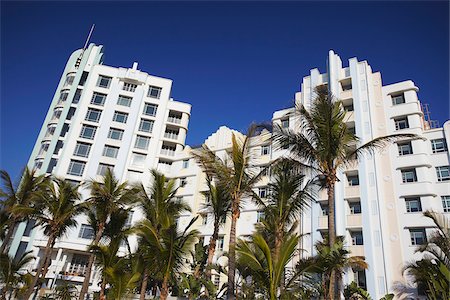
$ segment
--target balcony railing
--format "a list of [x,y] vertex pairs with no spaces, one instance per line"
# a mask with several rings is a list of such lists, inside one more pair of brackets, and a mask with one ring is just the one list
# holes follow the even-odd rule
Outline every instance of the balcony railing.
[[162,149],[160,153],[163,155],[168,156],[174,156],[175,154],[175,150],[163,149]]
[[169,122],[177,124],[180,124],[181,122],[181,118],[174,117],[170,117],[169,115],[168,119],[168,123]]
[[178,139],[178,134],[167,132],[165,132],[164,137],[169,139],[176,140]]

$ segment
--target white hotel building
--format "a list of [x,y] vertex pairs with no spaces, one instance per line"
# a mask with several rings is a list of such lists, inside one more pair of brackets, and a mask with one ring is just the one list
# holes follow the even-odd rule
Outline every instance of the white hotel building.
[[[344,277],[345,284],[354,280],[366,288],[375,300],[392,291],[396,282],[404,281],[401,271],[404,263],[414,258],[416,245],[420,244],[433,229],[431,222],[422,216],[422,211],[431,210],[450,214],[450,165],[447,145],[450,138],[450,122],[446,122],[443,128],[432,128],[424,115],[417,94],[418,89],[411,80],[383,86],[380,72],[374,72],[366,61],[351,58],[347,67],[343,67],[340,58],[330,50],[327,74],[314,69],[301,81],[301,91],[296,94],[296,101],[310,107],[315,86],[327,85],[333,94],[344,102],[348,115],[346,121],[363,143],[377,137],[400,132],[419,134],[423,139],[401,142],[363,159],[353,168],[341,171],[336,189],[336,213],[337,233],[346,237],[347,245],[354,255],[364,255],[369,266],[367,271],[353,270]],[[29,161],[28,166],[38,168],[40,173],[49,173],[78,182],[98,177],[109,167],[113,168],[116,176],[122,180],[150,182],[150,168],[156,168],[178,181],[180,187],[177,194],[191,205],[193,211],[179,218],[179,226],[184,227],[193,216],[201,215],[196,225],[207,244],[212,233],[212,216],[204,209],[206,185],[204,175],[191,156],[191,148],[184,145],[190,114],[190,105],[170,99],[171,80],[152,76],[138,70],[135,63],[131,69],[110,67],[102,64],[102,47],[91,44],[84,53],[80,50],[74,52],[68,61]],[[79,226],[55,244],[52,264],[47,276],[50,286],[62,278],[81,285],[87,260],[86,248],[93,234],[85,217],[80,217]],[[298,232],[306,234],[300,243],[304,255],[314,254],[314,242],[321,239],[321,233],[327,230],[327,210],[325,193],[320,193],[317,201],[302,216]],[[45,238],[39,230],[30,230],[34,222],[30,221],[18,228],[9,253],[18,255],[27,250],[34,250],[35,254],[42,255]],[[257,157],[254,163],[264,167],[287,150],[273,150],[269,142],[270,132],[264,132],[250,142]],[[247,200],[236,228],[238,236],[250,235],[261,216],[256,205]],[[231,146],[231,133],[241,134],[222,126],[204,141],[217,155],[225,155]],[[296,128],[297,119],[290,108],[273,113],[273,122]],[[227,250],[230,219],[220,230],[216,259],[221,260],[220,253]],[[263,198],[270,178],[266,175],[257,185],[258,192]],[[136,208],[130,221],[134,223],[142,217]],[[214,282],[225,282],[227,278],[214,275]],[[91,291],[98,289],[95,271]],[[130,242],[135,248],[135,240],[130,237]],[[83,191],[84,198],[89,195]]]

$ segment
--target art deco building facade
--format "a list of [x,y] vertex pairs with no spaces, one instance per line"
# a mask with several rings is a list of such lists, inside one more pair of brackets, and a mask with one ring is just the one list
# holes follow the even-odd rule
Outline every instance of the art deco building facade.
[[[432,128],[424,113],[417,95],[418,89],[411,80],[383,86],[380,72],[373,72],[368,62],[351,58],[347,67],[343,67],[340,58],[330,50],[326,74],[314,69],[302,81],[295,100],[309,108],[314,98],[314,88],[325,84],[335,96],[343,101],[347,113],[346,121],[363,143],[378,137],[396,133],[416,133],[423,139],[400,142],[362,159],[354,167],[340,171],[335,193],[337,233],[345,237],[346,245],[354,255],[364,255],[370,269],[349,271],[344,278],[345,284],[354,280],[366,288],[375,300],[392,291],[396,283],[403,281],[402,265],[417,256],[413,251],[433,230],[431,222],[422,216],[422,211],[431,210],[450,214],[450,166],[447,142],[450,138],[450,122],[446,122],[443,128]],[[212,232],[212,216],[205,207],[207,188],[204,175],[192,157],[192,148],[184,146],[191,106],[170,99],[171,81],[141,72],[134,66],[130,69],[102,66],[102,46],[90,45],[83,54],[81,50],[74,52],[67,64],[29,162],[29,166],[38,168],[41,173],[51,173],[77,182],[98,177],[108,168],[113,168],[115,175],[122,180],[150,182],[150,168],[156,168],[179,183],[177,197],[181,197],[192,207],[192,213],[186,213],[179,220],[179,228],[184,228],[194,216],[201,215],[195,225],[207,245]],[[66,238],[57,241],[49,274],[50,286],[56,277],[81,283],[87,262],[86,249],[93,234],[85,217],[81,217],[77,228],[71,231]],[[304,235],[299,244],[303,256],[314,255],[314,244],[327,229],[327,206],[325,192],[320,192],[317,200],[301,217],[298,231]],[[39,230],[31,230],[31,221],[18,228],[10,253],[20,253],[31,249],[41,255],[46,240]],[[270,145],[270,132],[264,131],[258,136],[251,139],[256,168],[265,166],[287,152]],[[263,214],[255,203],[248,199],[243,207],[237,226],[237,235],[242,236],[250,235]],[[243,135],[224,126],[205,140],[205,144],[218,155],[224,157],[231,146],[231,135]],[[298,118],[292,108],[274,112],[272,121],[284,127],[298,128]],[[219,263],[225,260],[220,254],[227,250],[230,220],[226,220],[220,230],[216,258]],[[255,187],[262,199],[266,196],[270,175],[269,171]],[[129,221],[134,223],[142,217],[136,208]],[[227,281],[224,276],[214,275],[213,279],[216,284]],[[135,248],[135,240],[130,237],[130,242]],[[298,257],[288,266],[293,267]],[[93,283],[92,291],[98,286]]]

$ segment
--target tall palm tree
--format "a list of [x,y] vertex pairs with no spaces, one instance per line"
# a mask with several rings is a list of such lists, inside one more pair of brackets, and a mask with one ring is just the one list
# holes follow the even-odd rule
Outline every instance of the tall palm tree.
[[133,256],[126,256],[118,258],[114,265],[109,267],[105,269],[105,274],[110,286],[107,293],[108,298],[113,299],[134,299],[134,295],[130,295],[136,288],[138,283],[141,276],[140,272],[138,270],[139,267],[135,261]]
[[145,219],[141,223],[137,225],[137,235],[149,245],[153,251],[153,256],[158,259],[154,261],[154,267],[159,269],[162,282],[160,299],[164,300],[167,299],[169,292],[169,287],[170,283],[180,271],[184,264],[196,239],[198,234],[197,230],[189,230],[198,217],[192,219],[186,228],[181,233],[177,229],[177,224],[171,224],[169,227],[163,228],[158,232],[156,225]]
[[25,294],[25,298],[31,296],[34,288],[37,283],[40,275],[44,281],[50,264],[54,244],[56,240],[64,236],[69,229],[77,226],[76,217],[82,213],[85,209],[85,205],[78,203],[80,196],[77,185],[73,185],[67,181],[55,178],[47,183],[45,189],[37,193],[36,197],[37,207],[20,207],[19,210],[23,212],[29,212],[37,220],[36,225],[43,228],[43,232],[48,238],[44,253],[38,267],[32,283]]
[[253,188],[260,178],[263,172],[256,174],[252,171],[253,166],[251,165],[254,154],[250,149],[250,140],[258,131],[262,127],[255,125],[251,125],[245,137],[239,137],[232,133],[232,146],[231,151],[225,159],[221,159],[204,144],[200,150],[193,152],[193,156],[201,166],[206,174],[212,177],[230,193],[231,201],[231,224],[229,241],[228,260],[228,286],[227,299],[235,299],[236,248],[236,227],[240,214],[241,201],[246,197],[254,197],[255,195]]
[[0,254],[0,281],[3,285],[0,295],[0,300],[5,300],[8,293],[10,294],[10,299],[13,295],[15,289],[19,288],[20,284],[24,283],[24,274],[19,271],[23,268],[33,260],[36,258],[32,255],[31,256],[32,251],[29,251],[22,254],[17,260],[10,256],[6,254]]
[[213,260],[214,255],[220,227],[224,222],[230,213],[231,209],[231,198],[229,193],[226,188],[222,185],[218,184],[214,185],[211,178],[209,176],[207,179],[208,190],[207,195],[209,200],[204,206],[211,211],[213,215],[214,219],[213,224],[213,233],[209,241],[208,250],[207,264],[206,275],[207,279],[211,280],[211,271]]
[[[151,170],[152,178],[152,184],[148,193],[143,185],[140,186],[140,206],[146,219],[155,227],[156,233],[158,236],[160,234],[161,230],[169,228],[173,225],[176,225],[176,221],[177,219],[183,211],[191,211],[190,206],[185,202],[175,197],[177,190],[175,180],[169,180],[161,173],[156,170]],[[145,262],[143,277],[140,294],[140,298],[141,300],[145,299],[145,295],[147,288],[149,278],[151,271],[150,266],[154,265],[154,260],[159,258],[154,256],[152,245],[148,244],[146,239],[139,239],[140,251]]]
[[[338,180],[338,172],[348,166],[355,163],[358,159],[364,155],[398,140],[417,138],[415,134],[400,134],[378,137],[360,146],[358,137],[348,128],[345,122],[345,111],[341,100],[337,100],[324,88],[316,88],[316,96],[309,110],[300,104],[296,107],[295,112],[299,120],[299,127],[295,130],[282,128],[276,125],[274,134],[276,143],[281,147],[290,149],[291,153],[299,164],[310,169],[322,182],[324,187],[327,191],[329,213],[328,217],[329,245],[333,246],[336,241],[335,214],[335,185]],[[330,279],[332,288],[336,287],[334,276]]]
[[[87,186],[90,190],[91,195],[87,202],[90,207],[91,215],[94,215],[96,221],[93,227],[95,232],[95,236],[92,245],[98,245],[103,235],[105,228],[105,226],[113,213],[120,210],[125,209],[137,201],[137,193],[136,189],[128,186],[127,182],[120,183],[118,179],[116,179],[113,173],[109,168],[107,170],[101,181],[90,181]],[[92,253],[89,258],[89,259],[84,281],[80,292],[79,299],[84,300],[86,294],[88,290],[94,260],[94,256]]]
[[5,170],[0,171],[0,176],[3,186],[0,190],[0,205],[2,212],[2,216],[7,215],[8,217],[6,221],[4,217],[1,231],[4,235],[0,249],[0,253],[6,253],[8,250],[9,244],[15,229],[18,224],[23,221],[26,220],[27,216],[22,210],[17,210],[17,207],[29,206],[33,205],[33,199],[35,195],[35,192],[40,190],[46,181],[46,177],[43,175],[37,176],[36,171],[25,168],[22,174],[21,180],[19,184],[14,184],[9,174]]

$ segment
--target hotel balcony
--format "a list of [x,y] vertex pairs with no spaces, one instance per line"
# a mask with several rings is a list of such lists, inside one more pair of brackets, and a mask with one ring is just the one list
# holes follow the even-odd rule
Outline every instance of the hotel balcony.
[[402,169],[410,167],[425,166],[430,168],[431,167],[430,160],[428,155],[424,153],[416,153],[418,154],[402,155],[397,157],[396,160],[397,169]]
[[328,216],[319,216],[318,219],[318,229],[320,230],[327,229],[328,227]]
[[360,196],[360,190],[359,186],[348,186],[346,187],[345,188],[345,198],[359,198]]
[[169,116],[167,120],[167,122],[175,124],[181,124],[181,119],[182,121],[181,117],[179,117]]
[[348,247],[348,249],[351,253],[350,252],[350,256],[365,256],[364,253],[364,245],[352,245]]
[[347,227],[358,228],[362,228],[362,214],[348,214],[346,218],[347,223]]
[[165,138],[172,140],[178,140],[179,135],[178,134],[178,133],[169,132],[165,132],[164,135]]
[[353,97],[351,88],[350,90],[341,91],[339,97],[340,100],[351,99]]
[[354,112],[355,111],[347,111],[346,113],[343,121],[347,123],[348,122],[353,122],[355,121]]

